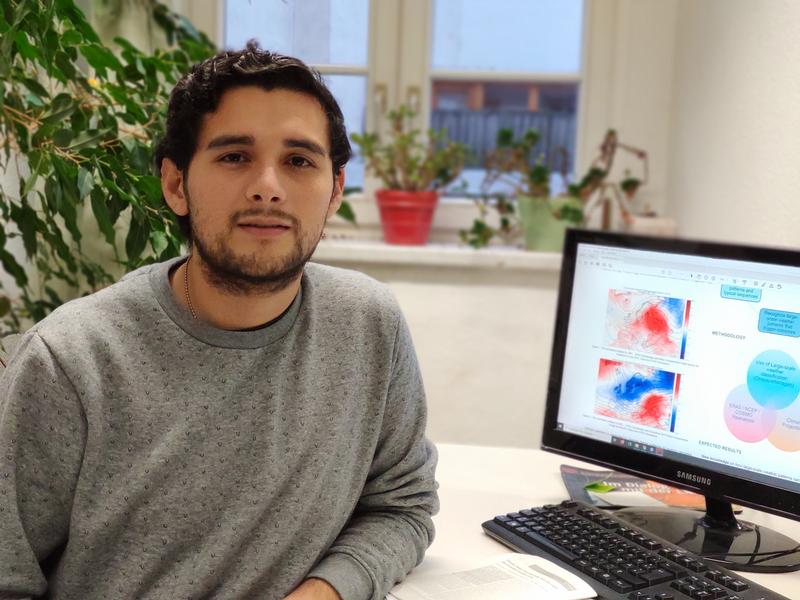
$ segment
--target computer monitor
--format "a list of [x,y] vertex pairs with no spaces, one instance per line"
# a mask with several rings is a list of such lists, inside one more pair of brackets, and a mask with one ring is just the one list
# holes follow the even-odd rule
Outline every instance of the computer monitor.
[[623,510],[616,514],[662,538],[735,569],[768,572],[800,569],[799,543],[773,531],[736,520],[731,502],[800,521],[800,252],[740,245],[658,238],[582,230],[568,230],[565,241],[542,445],[544,449],[697,492],[706,497],[706,514],[685,510]]

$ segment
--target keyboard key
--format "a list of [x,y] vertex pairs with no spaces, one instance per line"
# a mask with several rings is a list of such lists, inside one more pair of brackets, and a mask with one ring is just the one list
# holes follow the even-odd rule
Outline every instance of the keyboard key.
[[630,583],[622,579],[612,578],[606,585],[615,591],[622,593],[626,593],[632,591],[634,588]]
[[696,572],[701,572],[706,570],[709,568],[702,562],[697,560],[693,560],[686,565],[689,570]]
[[726,575],[722,574],[722,575],[715,578],[713,579],[717,582],[726,587],[730,587],[730,583],[734,581],[735,579],[736,578]]
[[749,584],[739,580],[735,580],[730,582],[727,586],[731,589],[738,592],[746,590],[749,588]]
[[672,580],[675,578],[673,573],[662,569],[656,569],[656,570],[645,572],[638,576],[650,585],[661,583]]
[[597,575],[595,578],[602,583],[610,587],[609,582],[616,580],[609,572],[605,572]]

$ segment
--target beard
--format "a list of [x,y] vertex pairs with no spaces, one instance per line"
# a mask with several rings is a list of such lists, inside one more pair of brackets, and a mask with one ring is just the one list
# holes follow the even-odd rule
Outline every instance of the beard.
[[230,294],[237,295],[245,295],[273,293],[283,290],[300,276],[306,263],[310,260],[322,236],[322,228],[317,232],[305,232],[297,218],[280,210],[249,210],[235,212],[229,219],[228,232],[233,232],[243,217],[277,217],[289,222],[295,235],[294,242],[289,252],[281,256],[271,255],[263,256],[268,252],[254,252],[250,254],[238,254],[233,251],[225,233],[221,233],[214,237],[206,235],[195,227],[195,220],[190,218],[190,225],[193,245],[201,259],[200,266],[209,284]]

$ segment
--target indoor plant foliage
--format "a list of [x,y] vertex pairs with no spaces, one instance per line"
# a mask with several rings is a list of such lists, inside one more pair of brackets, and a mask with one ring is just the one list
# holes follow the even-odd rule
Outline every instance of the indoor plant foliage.
[[[648,157],[646,151],[621,142],[615,129],[608,129],[599,147],[599,151],[586,174],[578,183],[569,186],[568,192],[581,201],[587,219],[596,209],[601,209],[600,228],[607,230],[611,228],[611,213],[615,205],[622,218],[623,223],[627,223],[636,212],[633,207],[637,191],[648,181]],[[643,175],[641,179],[630,175],[630,170],[625,170],[623,178],[617,182],[610,178],[618,149],[633,155],[639,161],[642,167]],[[644,216],[653,216],[649,211],[645,211]]]
[[[550,182],[551,170],[542,157],[533,157],[533,150],[541,137],[536,130],[530,129],[517,139],[510,129],[502,129],[498,132],[495,149],[487,154],[484,163],[487,172],[481,186],[481,194],[476,200],[480,216],[474,221],[471,229],[460,231],[461,239],[476,248],[486,246],[496,235],[506,243],[512,243],[520,234],[524,235],[526,248],[560,249],[560,241],[567,226],[580,224],[583,219],[582,204],[574,197],[567,195],[551,196]],[[494,210],[498,213],[499,226],[493,227],[486,222],[490,210]],[[566,180],[567,173],[562,172],[562,177]],[[563,160],[562,170],[568,161]]]
[[425,243],[438,199],[438,191],[454,181],[461,172],[465,161],[467,149],[465,145],[448,140],[445,131],[428,130],[426,140],[421,139],[421,131],[410,126],[416,114],[404,105],[387,114],[389,125],[387,139],[383,141],[377,133],[352,134],[352,140],[357,144],[366,163],[366,170],[381,180],[384,187],[376,192],[386,241],[390,243],[418,244]]
[[[176,82],[195,64],[218,52],[213,43],[186,20],[155,0],[141,0],[171,47],[145,54],[123,38],[115,38],[113,48],[105,45],[73,0],[11,0],[0,5],[0,171],[10,180],[9,169],[19,182],[18,189],[0,188],[0,267],[13,278],[21,293],[15,299],[0,287],[0,335],[22,331],[72,297],[88,294],[115,281],[122,273],[181,254],[183,239],[173,214],[163,201],[160,180],[153,170],[154,147],[163,132],[169,93]],[[18,260],[12,251],[14,238],[21,239],[25,258]],[[338,213],[348,220],[354,219],[346,201]],[[26,260],[35,274],[32,281],[25,266]]]
[[[163,28],[174,48],[147,55],[120,38],[115,39],[116,52],[105,46],[72,0],[41,2],[14,0],[0,8],[0,145],[0,170],[16,172],[20,187],[0,190],[0,207],[3,222],[0,231],[0,263],[21,290],[20,298],[12,300],[0,289],[0,314],[3,318],[3,333],[16,332],[41,319],[68,298],[88,293],[115,281],[105,258],[90,255],[80,224],[85,211],[91,213],[112,261],[124,271],[180,254],[182,239],[172,213],[162,201],[160,178],[152,174],[153,145],[163,129],[169,90],[190,65],[215,53],[212,42],[183,19],[156,2],[149,2],[154,21]],[[23,240],[25,259],[35,266],[35,281],[31,281],[22,265],[8,249],[13,237]],[[92,77],[82,70],[88,63]]]

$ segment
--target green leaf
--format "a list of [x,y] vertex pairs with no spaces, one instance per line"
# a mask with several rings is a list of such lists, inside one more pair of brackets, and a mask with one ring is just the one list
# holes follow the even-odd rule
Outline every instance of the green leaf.
[[37,232],[39,221],[34,210],[26,202],[22,206],[20,222],[17,224],[21,230],[24,245],[27,256],[31,257],[35,256],[37,248]]
[[78,184],[79,198],[82,200],[90,193],[94,186],[94,181],[92,173],[82,167],[79,167],[78,176]]
[[53,29],[49,29],[44,33],[43,40],[43,46],[45,51],[46,57],[53,57],[59,48],[60,46],[60,38],[58,33]]
[[28,77],[24,77],[22,81],[27,88],[36,95],[41,98],[48,98],[49,96],[48,92],[45,89],[38,81],[32,78]]
[[131,222],[130,229],[126,238],[125,246],[127,257],[129,264],[133,264],[137,262],[141,255],[145,247],[148,240],[146,225],[138,218],[138,213],[134,213]]
[[138,205],[139,203],[137,198],[125,190],[120,187],[116,182],[111,179],[103,178],[103,184],[116,194],[129,205]]
[[26,180],[21,196],[24,198],[34,187],[36,182],[38,179],[40,170],[44,161],[43,155],[40,153],[30,153],[29,157],[36,160],[31,173]]
[[27,287],[28,279],[24,270],[10,253],[4,249],[0,249],[0,263],[5,271],[13,277],[17,285],[21,288]]
[[109,213],[107,204],[102,191],[98,188],[91,189],[91,204],[94,215],[100,229],[108,243],[113,245],[115,242],[115,232],[110,214]]
[[71,115],[76,110],[76,103],[72,98],[64,94],[58,94],[60,95],[53,99],[50,110],[43,115],[42,121],[43,125],[61,122]]
[[118,45],[125,51],[133,55],[140,55],[141,51],[137,48],[128,40],[124,38],[120,37],[114,37],[113,41]]
[[0,296],[0,317],[5,317],[11,310],[11,304],[10,299],[4,296]]
[[61,305],[63,301],[53,289],[49,286],[45,286],[45,293],[50,300],[54,307]]
[[607,493],[615,490],[617,488],[600,481],[587,484],[584,488],[587,491],[600,494]]
[[84,14],[78,7],[73,0],[56,0],[56,5],[59,11],[68,22],[87,40],[91,42],[101,42],[97,34],[88,23]]
[[160,178],[152,175],[144,175],[139,178],[137,182],[138,183],[147,203],[152,206],[160,207],[162,202],[162,190]]
[[162,231],[157,230],[153,230],[150,234],[150,241],[152,248],[154,252],[157,256],[161,254],[168,246],[168,242],[166,234]]
[[53,159],[53,165],[56,171],[63,194],[62,200],[58,206],[58,212],[62,217],[68,230],[76,242],[80,242],[82,235],[77,224],[77,206],[80,202],[77,186],[77,168],[73,165],[61,159]]
[[63,192],[56,178],[52,177],[48,177],[45,181],[43,200],[49,213],[57,213],[58,209],[63,197]]
[[66,148],[72,140],[73,135],[73,131],[70,129],[60,129],[53,134],[53,141],[55,145],[62,148]]
[[45,105],[43,100],[39,97],[29,92],[23,96],[28,103],[38,107],[44,107]]
[[496,145],[499,147],[506,147],[510,146],[513,140],[513,131],[508,128],[502,128],[497,131]]
[[336,214],[352,224],[356,224],[356,219],[355,214],[349,202],[343,201],[338,210]]
[[91,43],[80,46],[80,51],[89,63],[100,75],[104,76],[107,68],[113,70],[122,70],[122,65],[110,50],[98,44]]
[[70,80],[76,78],[77,72],[73,63],[69,56],[64,51],[58,51],[55,56],[54,62],[65,78]]
[[[52,249],[54,249],[58,257],[67,267],[71,273],[77,273],[77,267],[75,259],[65,241],[60,227],[53,217],[51,213],[45,213],[44,216],[47,226],[41,233]],[[73,287],[77,285],[73,279],[62,273],[53,273]]]
[[65,47],[77,45],[83,41],[83,36],[77,31],[73,29],[65,31],[62,35],[62,43]]
[[106,131],[90,130],[81,133],[76,136],[69,145],[68,149],[73,150],[78,150],[89,147],[96,146],[106,137]]

